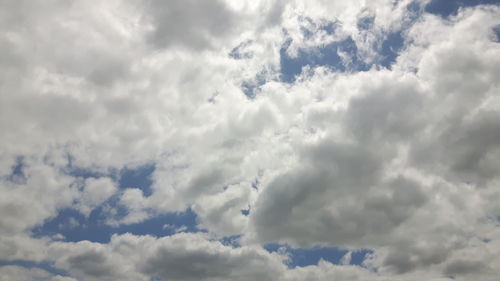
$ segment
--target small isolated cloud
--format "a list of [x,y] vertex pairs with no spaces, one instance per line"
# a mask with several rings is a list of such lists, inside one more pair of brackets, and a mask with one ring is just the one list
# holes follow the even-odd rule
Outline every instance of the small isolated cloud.
[[173,231],[175,233],[179,233],[186,232],[188,229],[188,227],[184,225],[178,227],[174,225],[166,224],[161,227],[165,230]]

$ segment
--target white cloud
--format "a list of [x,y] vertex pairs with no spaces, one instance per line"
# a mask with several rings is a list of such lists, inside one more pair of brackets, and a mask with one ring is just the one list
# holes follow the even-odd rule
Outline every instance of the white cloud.
[[[491,28],[499,24],[499,6],[480,6],[460,10],[457,15],[446,19],[423,13],[412,25],[408,19],[423,11],[408,11],[409,1],[311,1],[306,5],[298,1],[204,1],[128,2],[115,0],[102,3],[21,1],[0,3],[0,130],[0,260],[53,261],[55,266],[82,280],[149,280],[153,276],[175,280],[438,280],[452,274],[458,280],[495,280],[495,269],[500,267],[498,222],[500,197],[498,189],[500,160],[499,127],[500,48],[491,38]],[[31,230],[56,216],[62,208],[74,208],[86,215],[101,205],[111,225],[136,223],[166,212],[181,212],[190,207],[197,215],[199,226],[209,234],[178,233],[168,237],[115,235],[109,243],[51,241],[50,237],[35,238]],[[377,50],[386,35],[403,29],[406,44],[390,70],[377,67],[361,73],[334,73],[326,67],[311,67],[292,84],[279,82],[280,49],[286,38],[294,39],[290,52],[299,48],[316,48],[351,36],[357,46],[359,58],[367,64],[381,59]],[[282,263],[286,257],[266,252],[261,246],[267,242],[284,242],[300,246],[324,245],[375,251],[365,262],[365,267],[325,263],[290,270]],[[114,173],[122,168],[146,163],[155,163],[150,197],[137,188],[118,190]],[[13,266],[1,266],[0,275],[19,279],[66,280],[44,271]],[[260,74],[263,82],[253,100],[242,93],[241,83],[255,79]],[[228,235],[242,235],[240,248],[225,246],[213,239]],[[240,44],[249,55],[237,60],[228,53]],[[339,22],[333,35],[320,30],[320,23]],[[102,177],[85,179],[70,171],[98,172]],[[362,17],[374,18],[368,30],[357,27]],[[124,207],[127,216],[115,218],[116,209]],[[104,203],[114,195],[118,206]],[[304,27],[313,33],[309,39],[303,33]],[[250,210],[247,217],[240,210]]]
[[57,208],[69,207],[74,199],[78,196],[78,192],[72,178],[63,174],[53,167],[39,162],[39,160],[26,158],[23,163],[23,172],[27,181],[13,182],[8,179],[2,178],[0,182],[0,208],[2,215],[0,218],[0,233],[3,235],[16,235],[42,223],[45,219],[57,215]]
[[77,204],[77,208],[84,214],[88,216],[93,209],[103,203],[114,194],[117,190],[117,188],[110,178],[87,178],[84,183],[82,194],[80,195],[81,201]]
[[225,191],[211,196],[207,196],[197,201],[193,207],[193,211],[197,213],[201,222],[200,228],[206,229],[221,236],[237,235],[245,232],[248,221],[248,217],[243,214],[241,210],[247,210],[254,200],[257,191],[248,184],[245,185],[242,184],[234,186],[229,186]]

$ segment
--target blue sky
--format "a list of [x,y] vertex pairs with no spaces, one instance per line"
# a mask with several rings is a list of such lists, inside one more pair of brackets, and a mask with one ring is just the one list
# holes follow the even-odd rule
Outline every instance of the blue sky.
[[286,280],[496,280],[500,266],[499,195],[500,156],[499,131],[500,2],[494,0],[308,1],[282,1],[170,0],[161,2],[139,1],[135,3],[120,1],[93,4],[81,0],[64,5],[39,1],[0,4],[0,128],[4,134],[0,146],[0,280],[92,281],[97,280],[187,281],[192,280]]

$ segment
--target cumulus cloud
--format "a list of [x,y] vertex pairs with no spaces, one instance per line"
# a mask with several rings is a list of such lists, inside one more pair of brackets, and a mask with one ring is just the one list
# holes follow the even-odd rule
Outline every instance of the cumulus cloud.
[[79,208],[82,213],[88,216],[92,210],[96,207],[100,205],[104,202],[115,193],[117,189],[115,185],[110,178],[99,178],[97,179],[93,178],[89,178],[85,180],[83,190],[80,196],[81,200],[79,203]]
[[66,243],[56,242],[49,246],[49,251],[55,260],[55,265],[85,280],[149,280],[149,276],[155,276],[164,279],[177,280],[270,280],[275,278],[285,267],[279,255],[270,253],[259,247],[252,247],[234,248],[224,245],[217,241],[211,241],[208,236],[201,234],[180,233],[169,237],[157,238],[149,236],[136,236],[129,234],[118,236],[113,236],[110,243],[106,245],[84,241],[76,243]]
[[[430,1],[309,1],[306,6],[302,1],[110,1],[104,3],[47,1],[0,2],[0,231],[0,280],[448,280],[495,280],[500,265],[498,219],[500,212],[499,170],[500,164],[500,49],[498,41],[499,5],[469,5],[444,16],[427,8]],[[304,248],[327,246],[348,250],[339,265],[323,260],[305,267],[287,267],[288,255],[265,250],[268,243]],[[91,236],[72,241],[57,230],[43,234],[43,227],[65,215],[62,209],[81,214],[77,228],[95,226],[111,235],[99,243]],[[122,170],[153,164],[149,186],[121,186]],[[192,212],[194,227],[162,218]],[[358,265],[351,264],[358,249],[371,250]],[[141,235],[131,233],[145,223]],[[154,232],[153,222],[162,232]]]
[[75,281],[76,279],[69,277],[57,275],[54,275],[44,270],[40,269],[27,269],[23,267],[17,266],[2,266],[0,269],[0,280],[11,281],[37,280],[44,281]]

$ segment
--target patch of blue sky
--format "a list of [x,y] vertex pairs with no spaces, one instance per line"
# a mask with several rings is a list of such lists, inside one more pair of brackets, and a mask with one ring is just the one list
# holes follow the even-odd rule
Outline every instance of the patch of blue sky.
[[104,172],[98,169],[85,168],[76,166],[73,165],[73,161],[71,159],[69,156],[68,165],[62,169],[62,172],[73,177],[82,178],[95,178],[106,177],[104,176],[110,177],[114,179],[116,179],[117,175],[117,170],[115,169],[108,171]]
[[243,209],[239,212],[242,212],[240,213],[246,216],[248,216],[250,213],[250,209]]
[[94,170],[83,168],[76,167],[72,168],[65,168],[63,172],[73,177],[78,178],[86,179],[87,178],[94,178],[109,177],[115,180],[117,179],[116,173],[111,173]]
[[0,267],[5,266],[17,266],[25,268],[31,269],[35,268],[44,270],[54,275],[58,275],[66,277],[70,275],[66,272],[62,270],[56,268],[52,263],[48,262],[37,262],[22,260],[14,260],[10,261],[0,260]]
[[242,236],[243,235],[230,235],[232,236],[227,236],[223,237],[220,239],[219,240],[223,245],[230,246],[234,248],[236,248],[241,247],[240,240]]
[[151,163],[132,168],[128,167],[125,167],[121,169],[111,169],[105,172],[99,170],[95,170],[73,166],[70,160],[68,166],[63,169],[63,172],[74,177],[85,179],[88,178],[93,178],[108,177],[117,182],[119,188],[123,189],[130,188],[140,188],[145,196],[150,196],[152,192],[151,185],[152,187],[152,175],[155,170],[155,164]]
[[265,84],[267,80],[266,78],[267,76],[266,72],[262,71],[261,71],[252,79],[244,80],[241,85],[241,88],[244,94],[250,99],[254,99],[257,95],[260,90],[261,86]]
[[[268,251],[271,252],[283,251],[287,253],[289,257],[288,265],[290,268],[301,267],[318,264],[321,259],[337,265],[342,264],[342,258],[349,252],[348,250],[332,247],[295,248],[292,248],[286,245],[280,244],[268,244],[263,247]],[[367,254],[373,253],[371,250],[363,249],[352,252],[350,262],[347,264],[361,266]]]
[[358,18],[357,22],[357,26],[358,30],[369,30],[373,27],[375,20],[375,15],[373,14],[369,14]]
[[[404,32],[415,22],[422,13],[423,9],[418,2],[414,1],[406,6],[408,12],[400,30],[394,30],[384,35],[379,44],[375,44],[373,47],[380,57],[371,64],[367,64],[359,57],[356,42],[350,37],[340,41],[336,41],[325,45],[299,49],[296,56],[289,56],[288,49],[292,43],[292,39],[287,39],[282,46],[280,50],[280,59],[281,81],[288,83],[293,83],[302,72],[307,65],[311,68],[321,66],[326,67],[335,72],[349,72],[368,71],[374,64],[389,69],[396,60],[405,44]],[[311,20],[306,18],[303,22],[306,24],[301,29],[306,41],[313,37],[315,32],[325,31],[329,34],[334,34],[336,28],[342,25],[338,22],[330,22],[319,27]],[[368,32],[373,28],[376,15],[373,11],[366,10],[359,18],[357,22],[358,29],[363,32]]]
[[[296,56],[290,56],[287,51],[292,42],[292,39],[288,39],[283,45],[280,50],[280,58],[281,80],[288,83],[294,82],[306,66],[313,67],[323,66],[328,68],[333,71],[345,72],[346,71],[364,71],[369,69],[368,65],[367,65],[357,57],[357,47],[354,41],[350,36],[344,40],[332,42],[323,46],[319,46],[311,48],[299,49]],[[345,57],[347,55],[347,60]]]
[[456,15],[460,8],[471,7],[479,5],[484,5],[489,4],[496,5],[500,5],[500,0],[432,0],[425,6],[425,11],[432,14],[438,15],[445,18],[450,16]]
[[[178,231],[193,232],[198,232],[196,214],[190,209],[179,213],[157,214],[153,212],[151,213],[153,217],[142,222],[133,224],[122,225],[115,227],[106,224],[107,220],[124,218],[128,213],[126,207],[119,204],[119,193],[113,196],[100,206],[95,208],[87,218],[77,210],[72,208],[68,208],[60,210],[57,216],[45,222],[44,224],[33,229],[32,232],[35,237],[48,236],[63,235],[65,241],[69,241],[73,242],[85,240],[104,243],[108,242],[112,234],[119,234],[127,232],[138,235],[146,235],[161,236],[170,235]],[[150,196],[152,192],[152,175],[155,170],[155,164],[148,164],[132,168],[126,167],[106,173],[75,167],[70,164],[63,172],[79,178],[90,178],[109,177],[116,181],[120,189],[135,188],[140,188],[145,196]],[[20,168],[14,168],[14,170],[23,170]],[[111,208],[114,212],[108,212]]]
[[497,43],[500,43],[500,24],[497,25],[493,27],[492,26],[492,31],[494,38],[493,36],[493,41]]
[[104,243],[108,243],[113,234],[117,234],[130,233],[136,235],[150,235],[160,237],[171,235],[180,232],[202,232],[203,230],[197,228],[197,215],[189,208],[185,212],[161,214],[154,217],[138,223],[115,226],[112,226],[105,223],[105,211],[100,207],[91,212],[88,218],[83,215],[76,210],[67,208],[60,210],[57,216],[47,221],[42,225],[37,227],[32,230],[33,237],[44,237],[42,236],[56,237],[60,235],[64,236],[63,241],[74,242],[86,240],[94,242]]
[[27,179],[27,178],[24,172],[24,157],[20,156],[18,156],[15,163],[11,168],[11,173],[7,176],[7,180],[15,183],[20,184],[26,183]]
[[326,32],[328,34],[334,34],[335,30],[339,25],[339,22],[333,21],[329,21],[324,23],[319,26],[319,29]]
[[123,189],[126,188],[137,188],[141,189],[145,197],[152,195],[152,191],[151,187],[153,182],[152,179],[152,175],[156,168],[154,164],[147,164],[134,168],[130,168],[126,167],[121,170],[119,179],[118,186]]
[[[356,42],[350,37],[327,44],[304,48],[299,48],[294,56],[289,55],[288,49],[293,44],[293,39],[289,38],[283,43],[280,49],[280,81],[287,83],[293,83],[304,70],[321,66],[326,67],[332,71],[337,72],[349,72],[368,71],[373,65],[389,68],[396,60],[405,44],[404,34],[407,29],[412,26],[423,12],[423,8],[416,0],[405,6],[408,12],[400,30],[394,30],[384,35],[381,39],[379,44],[375,44],[373,47],[380,57],[371,64],[367,64],[359,57]],[[323,32],[329,35],[335,34],[336,29],[341,27],[341,23],[336,21],[323,21],[315,22],[309,18],[305,17],[300,19],[301,23],[301,30],[304,40],[310,40],[314,38],[316,33]],[[265,76],[257,76],[256,78],[243,82],[241,86],[244,93],[251,98],[255,97],[256,93],[260,86],[266,82]],[[376,16],[373,12],[367,11],[358,19],[357,26],[360,31],[368,31],[373,28]],[[287,34],[286,29],[283,33]]]
[[410,24],[414,22],[421,16],[425,9],[420,1],[412,1],[406,6],[407,14],[406,12],[406,17],[403,19],[405,23]]
[[[357,46],[352,38],[349,37],[343,40],[332,42],[327,44],[304,48],[299,48],[296,55],[289,55],[288,49],[294,41],[290,38],[286,39],[280,49],[280,80],[287,83],[293,83],[306,67],[312,68],[320,66],[327,67],[333,71],[358,71],[367,70],[368,66],[358,59],[357,52]],[[315,21],[308,17],[302,17],[298,19],[301,23],[300,30],[304,40],[313,40],[318,34],[329,35],[334,35],[336,31],[342,24],[337,21],[329,21],[325,20]],[[287,35],[288,33],[285,29],[283,34]]]
[[373,254],[373,251],[368,249],[359,249],[361,250],[353,251],[351,255],[350,265],[357,265],[362,266],[362,265],[364,261],[367,257],[367,255]]
[[381,59],[378,63],[382,66],[388,68],[395,62],[400,52],[404,45],[404,39],[402,31],[399,31],[388,34],[384,41],[382,42],[380,50]]

